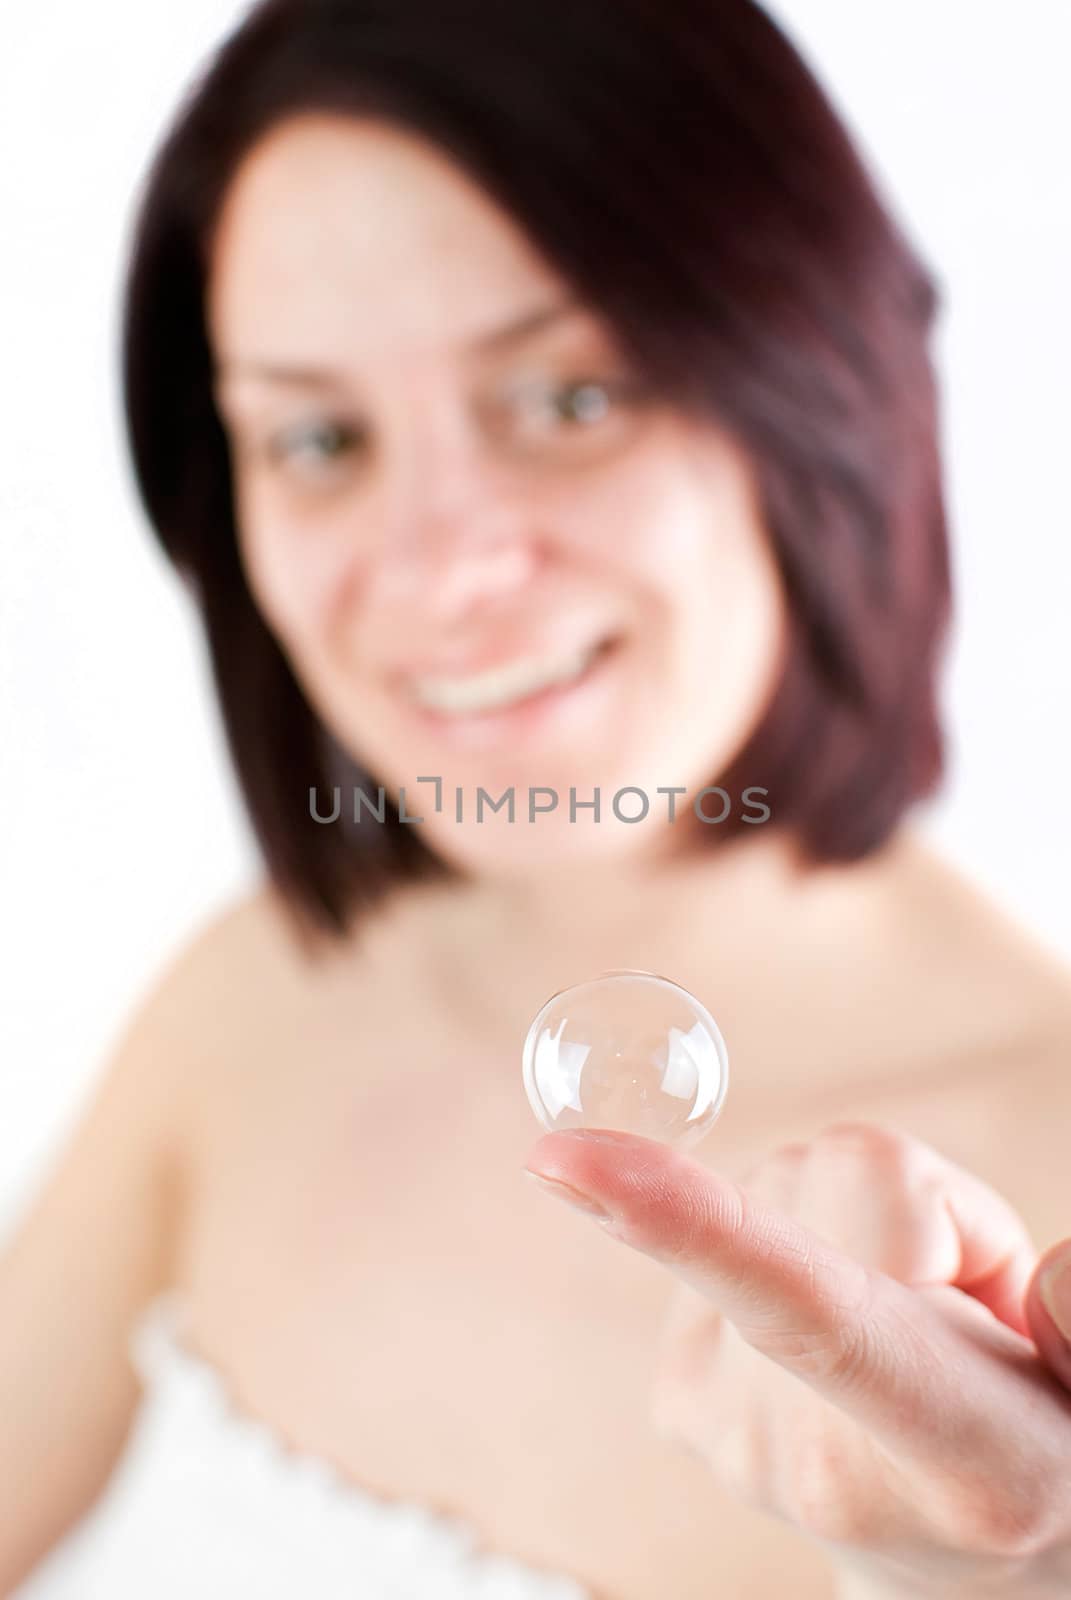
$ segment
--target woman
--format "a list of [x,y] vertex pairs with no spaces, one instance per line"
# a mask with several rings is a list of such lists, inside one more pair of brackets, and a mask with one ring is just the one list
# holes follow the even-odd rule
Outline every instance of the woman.
[[[0,1581],[10,1593],[79,1518],[83,1541],[67,1594],[539,1597],[1061,1595],[1071,1583],[1071,1361],[1041,1269],[1066,1261],[1063,1157],[1071,999],[1067,971],[917,839],[908,816],[942,772],[936,680],[948,610],[948,567],[928,342],[936,295],[808,70],[756,6],[644,0],[441,5],[429,0],[271,0],[252,9],[188,97],[147,179],[128,282],[124,361],[133,460],[151,523],[202,609],[228,737],[266,865],[265,885],[190,943],[136,1016],[87,1117],[4,1261],[0,1364],[5,1478]],[[730,1044],[735,1079],[717,1127],[690,1156],[626,1134],[536,1133],[520,1082],[520,1041],[549,993],[614,966],[668,973],[710,1005]],[[546,1186],[602,1222],[546,1205]]]

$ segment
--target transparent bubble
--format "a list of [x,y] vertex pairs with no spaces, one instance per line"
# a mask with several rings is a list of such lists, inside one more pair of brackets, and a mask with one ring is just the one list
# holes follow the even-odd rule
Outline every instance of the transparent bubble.
[[708,1011],[688,990],[664,977],[643,971],[617,970],[560,991],[547,1001],[531,1024],[523,1049],[523,1078],[528,1099],[539,1122],[550,1132],[586,1126],[624,1131],[683,1147],[699,1140],[719,1115],[728,1085],[728,1055],[722,1035]]

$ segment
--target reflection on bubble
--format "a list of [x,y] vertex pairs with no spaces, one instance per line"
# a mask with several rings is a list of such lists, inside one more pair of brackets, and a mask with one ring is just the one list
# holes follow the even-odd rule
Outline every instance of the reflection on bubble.
[[687,989],[653,973],[622,970],[610,972],[557,993],[540,1009],[529,1030],[523,1049],[523,1078],[528,1099],[539,1122],[549,1131],[586,1127],[625,1131],[680,1146],[693,1144],[709,1129],[721,1110],[728,1084],[728,1056],[723,1038],[709,1012]]

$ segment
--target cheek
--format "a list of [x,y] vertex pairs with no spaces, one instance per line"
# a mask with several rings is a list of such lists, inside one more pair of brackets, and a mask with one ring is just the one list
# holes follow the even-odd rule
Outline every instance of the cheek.
[[322,640],[338,608],[348,575],[344,544],[320,531],[302,530],[289,525],[278,513],[247,511],[243,525],[252,531],[240,539],[241,559],[253,597],[269,625],[284,640],[312,645]]
[[565,486],[554,502],[544,507],[547,527],[556,533],[561,558],[573,566],[583,565],[594,582],[630,592],[651,619],[652,609],[664,604],[676,605],[678,592],[688,590],[702,565],[710,563],[711,513],[680,474],[672,472],[657,451],[637,455],[613,472],[578,485],[575,481]]
[[563,507],[557,521],[574,553],[581,549],[604,577],[632,588],[651,620],[661,610],[677,637],[693,618],[709,635],[711,619],[744,613],[757,618],[777,613],[781,588],[779,575],[745,466],[724,447],[701,456],[678,446],[634,457],[626,470]]
[[666,520],[681,612],[692,619],[709,653],[750,648],[764,654],[775,644],[784,622],[783,584],[752,477],[744,459],[724,441],[705,449],[700,446],[691,454],[672,501],[675,514]]
[[[641,608],[637,640],[646,659],[646,680],[651,694],[674,694],[678,705],[693,704],[704,728],[717,705],[740,726],[732,737],[742,737],[779,677],[787,629],[787,607],[782,581],[746,461],[726,444],[703,440],[697,448],[671,449],[648,458],[643,472],[638,462],[604,505],[605,527],[614,533],[606,547],[615,578],[627,584]],[[718,684],[718,696],[711,699],[710,685]]]

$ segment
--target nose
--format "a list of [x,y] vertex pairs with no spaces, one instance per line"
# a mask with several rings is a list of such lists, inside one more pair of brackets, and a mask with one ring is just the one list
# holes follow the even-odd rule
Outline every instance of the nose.
[[425,428],[412,442],[405,463],[394,461],[387,492],[382,539],[369,581],[370,597],[383,609],[412,620],[443,624],[460,620],[525,587],[537,565],[537,549],[530,523],[532,512],[488,455],[480,440],[466,424],[440,422],[438,426]]

